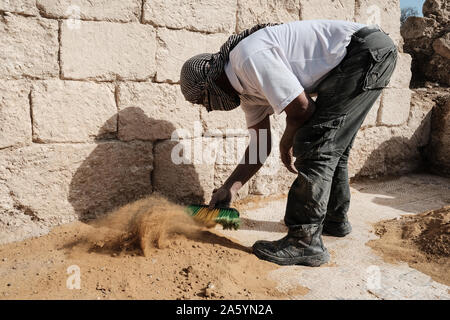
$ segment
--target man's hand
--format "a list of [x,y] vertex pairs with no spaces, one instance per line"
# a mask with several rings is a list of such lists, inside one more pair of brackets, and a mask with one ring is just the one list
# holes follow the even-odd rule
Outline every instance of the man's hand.
[[284,133],[280,141],[280,147],[279,145],[281,159],[283,163],[286,167],[291,173],[298,174],[298,172],[294,166],[293,151],[293,137],[285,134]]
[[209,204],[209,209],[212,209],[217,206],[229,207],[231,202],[235,197],[235,192],[231,190],[233,189],[231,188],[227,188],[223,186],[222,187],[218,189],[214,189],[213,194],[211,200]]
[[308,95],[303,92],[289,104],[284,110],[287,116],[286,119],[286,128],[280,141],[280,154],[282,162],[290,172],[296,174],[298,173],[293,164],[293,139],[295,134],[300,127],[311,117],[315,110],[315,103]]

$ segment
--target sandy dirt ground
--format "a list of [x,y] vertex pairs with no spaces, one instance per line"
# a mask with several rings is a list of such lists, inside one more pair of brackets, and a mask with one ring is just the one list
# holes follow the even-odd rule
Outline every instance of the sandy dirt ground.
[[[121,208],[104,218],[89,224],[78,222],[56,228],[46,236],[1,246],[0,251],[0,298],[5,299],[281,299],[294,295],[304,295],[309,290],[301,285],[283,292],[276,288],[277,283],[266,276],[277,267],[273,264],[258,260],[251,252],[250,248],[243,246],[231,238],[222,236],[219,231],[198,226],[188,217],[183,208],[173,204],[158,196],[152,196]],[[67,289],[76,286],[75,270],[80,270],[80,289]]]
[[[253,197],[234,203],[241,213],[242,223],[240,230],[207,229],[197,225],[186,214],[183,208],[154,196],[127,205],[92,223],[77,222],[54,228],[48,235],[0,246],[0,299],[417,299],[450,299],[448,281],[449,251],[448,231],[450,196],[450,180],[436,176],[419,174],[389,179],[353,182],[352,187],[352,202],[349,215],[354,231],[344,238],[322,237],[331,255],[331,262],[318,268],[299,266],[279,266],[259,260],[250,253],[251,244],[260,239],[275,240],[285,235],[286,228],[282,221],[287,198],[281,196],[269,198]],[[80,289],[76,289],[78,273]]]
[[376,233],[381,239],[369,241],[368,245],[381,254],[387,262],[394,263],[401,261],[407,262],[409,266],[431,276],[434,280],[450,286],[450,205],[441,209],[428,211],[414,216],[404,216],[400,218],[380,222],[375,225]]

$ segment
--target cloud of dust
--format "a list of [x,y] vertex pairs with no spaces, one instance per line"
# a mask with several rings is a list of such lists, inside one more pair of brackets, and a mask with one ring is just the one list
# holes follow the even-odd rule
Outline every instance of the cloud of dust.
[[150,196],[129,204],[117,209],[106,216],[95,221],[91,225],[96,229],[85,239],[90,243],[99,248],[115,250],[137,247],[141,249],[146,257],[149,255],[151,250],[155,248],[160,249],[167,248],[170,244],[170,237],[175,234],[182,234],[187,236],[191,236],[200,232],[201,228],[186,212],[184,207],[173,203],[160,195],[155,194]]

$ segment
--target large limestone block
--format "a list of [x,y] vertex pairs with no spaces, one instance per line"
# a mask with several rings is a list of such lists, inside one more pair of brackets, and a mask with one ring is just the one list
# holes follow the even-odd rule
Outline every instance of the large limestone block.
[[114,88],[112,85],[89,82],[71,81],[51,80],[36,83],[33,87],[32,94],[33,138],[38,141],[47,143],[56,142],[84,142],[96,139],[109,137],[117,131],[117,108],[115,103]]
[[36,6],[36,0],[0,0],[0,11],[10,12],[34,16],[38,14],[38,10]]
[[0,81],[0,149],[13,146],[22,146],[31,143],[32,135],[29,95],[30,91],[30,85],[23,81],[7,80],[9,81]]
[[183,64],[186,60],[195,55],[206,52],[213,53],[218,52],[222,44],[227,40],[229,35],[221,34],[205,34],[183,30],[172,30],[164,28],[160,28],[157,32],[159,43],[156,59],[157,63],[157,69],[156,80],[162,82],[162,81],[177,82],[179,81],[180,72]]
[[380,113],[380,124],[383,125],[390,125],[388,126],[400,125],[406,122],[408,119],[410,111],[411,90],[407,89],[402,89],[388,88],[383,90],[382,97]]
[[144,11],[143,21],[155,25],[179,29],[186,29],[196,31],[213,32],[233,33],[235,30],[237,5],[235,0],[197,0],[193,1],[173,0],[146,0],[144,3]]
[[320,19],[343,20],[352,21],[354,17],[355,9],[355,0],[300,0],[301,6],[301,11],[300,15],[302,20]]
[[110,21],[131,22],[129,21],[138,22],[141,12],[141,0],[75,0],[36,0],[36,4],[40,11],[41,15],[50,18],[65,18],[100,21],[103,20]]
[[[245,136],[225,136],[225,138],[219,138],[220,144],[217,149],[217,153],[214,177],[214,187],[219,189],[229,177],[238,164],[241,163],[249,142],[249,137]],[[236,200],[244,198],[249,194],[249,183],[246,183],[238,192]]]
[[400,126],[394,127],[372,127],[363,129],[359,131],[356,138],[350,155],[349,164],[349,173],[351,177],[356,175],[361,176],[376,176],[386,174],[402,174],[418,169],[422,164],[421,150],[428,143],[430,132],[430,112],[434,104],[432,100],[415,94],[412,99],[410,116],[407,122]]
[[25,208],[20,206],[12,197],[10,191],[3,180],[0,183],[0,244],[3,244],[22,240],[26,238],[39,236],[49,232],[49,228],[44,221],[40,221],[29,211]]
[[284,166],[279,158],[274,158],[279,163],[265,164],[266,167],[263,167],[261,172],[257,172],[255,176],[250,180],[249,184],[249,194],[256,195],[260,195],[267,196],[281,194],[287,194],[292,184],[296,178],[296,175],[289,172]]
[[411,68],[412,57],[408,54],[399,52],[396,67],[393,74],[390,80],[388,87],[397,88],[409,88],[410,83],[412,75]]
[[45,221],[47,225],[54,225],[67,222],[77,218],[86,219],[105,213],[117,206],[127,203],[152,192],[150,177],[152,169],[152,142],[134,142],[125,144],[120,142],[106,142],[97,144],[77,144],[35,145],[10,151],[6,150],[0,151],[0,175],[16,208],[40,221]]
[[300,1],[296,0],[238,0],[237,25],[237,31],[240,32],[257,24],[273,22],[286,22],[295,21],[300,19]]
[[250,140],[250,136],[231,136],[227,137],[217,136],[215,137],[210,137],[214,139],[213,142],[217,142],[216,153],[216,158],[215,162],[216,166],[237,166],[243,159],[244,154]]
[[432,118],[431,140],[427,150],[427,154],[433,167],[432,170],[437,173],[443,175],[450,176],[450,101],[450,97],[448,97],[447,102],[437,106],[433,109]]
[[422,147],[426,146],[429,142],[430,138],[431,126],[432,110],[436,103],[431,96],[423,95],[413,90],[411,98],[411,105],[410,116],[407,123],[399,129],[410,133],[412,143],[418,147]]
[[227,111],[216,111],[208,112],[205,107],[201,107],[201,117],[204,127],[205,132],[215,135],[236,136],[240,136],[248,134],[247,126],[243,110],[239,107],[233,110]]
[[356,1],[355,12],[355,21],[358,22],[369,25],[378,24],[393,40],[396,45],[400,47],[404,44],[400,32],[400,17],[401,13],[400,6],[400,1],[396,0],[360,0]]
[[22,208],[16,204],[12,198],[9,190],[2,180],[0,186],[0,244],[3,244],[22,240],[26,238],[38,236],[48,233],[49,229],[47,225],[37,219],[24,208]]
[[280,158],[279,145],[280,140],[284,132],[286,125],[286,118],[284,112],[280,115],[274,115],[270,117],[271,125],[271,131],[272,149],[270,154],[263,166],[249,182],[249,193],[259,195],[286,194],[295,179],[295,175],[289,172],[282,163]]
[[168,140],[156,143],[154,150],[154,169],[152,178],[154,190],[161,193],[170,199],[182,203],[204,203],[210,199],[214,186],[214,167],[216,156],[216,150],[219,140],[210,138],[196,138],[194,139],[186,139],[179,141],[174,141]]
[[57,77],[59,73],[58,58],[58,22],[44,19],[28,18],[22,16],[8,15],[4,15],[0,21],[0,41],[2,49],[0,51],[0,78],[18,78],[25,77],[42,78]]
[[186,137],[201,136],[203,131],[200,119],[200,107],[189,103],[185,100],[178,85],[161,84],[151,83],[122,83],[119,88],[118,102],[120,111],[119,116],[119,139],[125,141],[136,140],[153,140],[170,139],[175,130],[179,129],[179,136],[186,138]]
[[62,76],[67,79],[124,80],[147,80],[155,74],[155,59],[156,43],[155,32],[152,26],[135,23],[121,24],[123,23],[100,22],[82,21],[77,28],[66,22],[62,23],[61,32],[61,58]]
[[352,177],[356,175],[365,176],[374,176],[386,173],[385,154],[386,156],[385,147],[392,136],[392,128],[384,127],[372,127],[370,128],[366,128],[359,131],[355,139],[349,159],[349,176]]
[[381,94],[380,97],[376,100],[374,104],[371,108],[363,122],[362,127],[375,126],[377,125],[378,119],[378,113],[380,108],[381,100]]

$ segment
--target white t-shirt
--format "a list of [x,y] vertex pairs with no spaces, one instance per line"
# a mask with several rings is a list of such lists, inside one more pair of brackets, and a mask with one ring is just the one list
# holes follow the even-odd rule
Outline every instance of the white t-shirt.
[[342,61],[346,54],[346,46],[350,43],[352,34],[366,26],[359,23],[343,21],[327,20],[306,20],[292,22],[275,26],[263,28],[242,40],[230,53],[230,58],[225,67],[225,71],[231,84],[241,96],[241,106],[245,113],[248,127],[252,126],[263,120],[267,115],[275,113],[280,114],[289,103],[304,91],[308,93],[314,92],[316,85],[335,67]]

